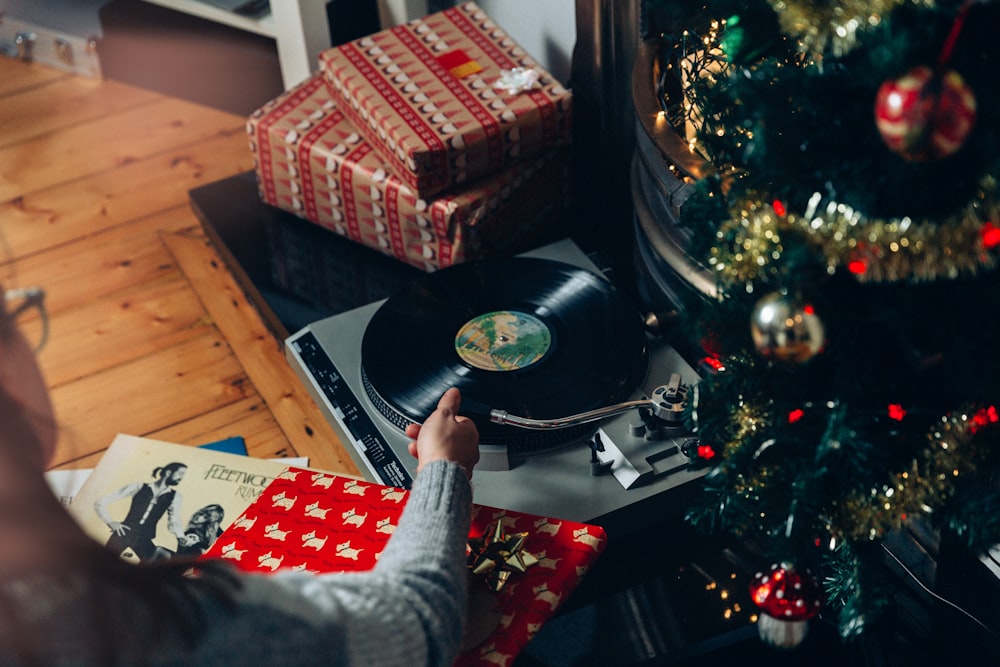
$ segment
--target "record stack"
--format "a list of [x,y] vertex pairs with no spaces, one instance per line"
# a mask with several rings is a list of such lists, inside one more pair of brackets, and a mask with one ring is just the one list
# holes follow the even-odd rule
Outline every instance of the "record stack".
[[262,200],[423,271],[431,271],[471,259],[519,252],[531,246],[562,216],[568,201],[572,94],[529,56],[474,3],[466,3],[322,52],[318,72],[313,77],[252,113],[247,127]]

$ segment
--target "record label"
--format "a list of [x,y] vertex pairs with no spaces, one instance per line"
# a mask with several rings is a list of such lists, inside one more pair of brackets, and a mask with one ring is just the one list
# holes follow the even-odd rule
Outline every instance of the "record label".
[[530,314],[512,310],[500,310],[486,313],[473,318],[460,328],[455,338],[455,349],[461,359],[473,367],[489,371],[515,371],[529,367],[547,355],[552,343],[552,334],[545,322]]

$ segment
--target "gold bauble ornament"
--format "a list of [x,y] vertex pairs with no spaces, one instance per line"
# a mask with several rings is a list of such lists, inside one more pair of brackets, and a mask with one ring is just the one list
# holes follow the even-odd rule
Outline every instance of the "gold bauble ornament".
[[774,292],[763,297],[756,305],[751,316],[751,331],[754,344],[759,354],[766,358],[788,363],[805,363],[822,351],[825,341],[824,325],[811,304],[782,292]]

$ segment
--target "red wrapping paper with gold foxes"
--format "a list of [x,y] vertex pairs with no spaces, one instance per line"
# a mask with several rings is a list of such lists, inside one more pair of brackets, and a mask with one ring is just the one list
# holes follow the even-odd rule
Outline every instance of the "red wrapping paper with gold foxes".
[[427,272],[472,259],[524,251],[558,220],[568,206],[570,182],[568,149],[555,149],[427,201],[386,170],[385,163],[343,114],[322,77],[318,74],[255,111],[248,120],[247,129],[261,200]]
[[[303,570],[318,573],[371,570],[399,521],[409,493],[405,490],[310,470],[290,468],[277,477],[213,545],[204,557],[229,559],[242,570],[272,572],[284,569]],[[481,579],[473,578],[471,587],[483,586],[482,593],[473,597],[474,603],[486,600],[496,620],[489,635],[460,654],[455,666],[508,665],[567,598],[606,546],[606,532],[599,526],[474,505],[470,539],[481,537],[486,530],[500,522],[506,534],[528,532],[522,548],[539,560],[523,572],[514,572],[505,587],[494,594]]]
[[[476,4],[468,2],[321,52],[319,66],[335,92],[334,96],[346,114],[388,164],[391,172],[424,197],[492,173],[571,140],[572,94],[534,60]],[[538,76],[537,87],[512,93],[494,86],[503,73],[517,68],[534,70]]]

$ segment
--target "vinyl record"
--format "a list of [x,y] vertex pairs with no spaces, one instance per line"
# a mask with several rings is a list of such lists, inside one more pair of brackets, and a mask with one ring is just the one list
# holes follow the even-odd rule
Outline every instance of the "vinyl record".
[[464,263],[425,275],[386,301],[372,316],[362,341],[362,370],[367,392],[380,411],[400,429],[410,422],[420,423],[433,411],[443,391],[454,386],[462,391],[463,413],[476,420],[483,444],[536,442],[545,433],[550,440],[565,435],[492,424],[488,419],[489,409],[501,409],[515,415],[537,419],[564,417],[625,399],[643,379],[647,362],[644,332],[639,314],[627,306],[610,283],[589,271],[568,264],[543,259],[518,257]]

